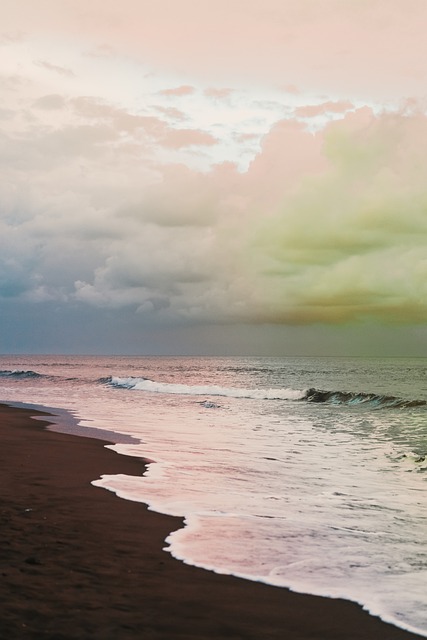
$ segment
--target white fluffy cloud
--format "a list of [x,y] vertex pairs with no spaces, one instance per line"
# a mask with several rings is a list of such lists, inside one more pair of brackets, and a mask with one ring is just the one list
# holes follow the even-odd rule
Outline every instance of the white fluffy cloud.
[[[140,174],[133,155],[108,153],[109,146],[117,144],[114,137],[75,140],[67,154],[49,142],[51,173],[33,163],[31,190],[27,185],[28,157],[24,173],[14,172],[16,191],[2,186],[3,236],[9,250],[3,253],[3,270],[9,287],[5,295],[26,295],[42,286],[51,295],[109,308],[128,306],[147,316],[171,319],[293,323],[342,322],[364,319],[404,322],[423,320],[427,309],[427,189],[424,178],[424,151],[427,141],[427,118],[422,114],[374,114],[368,109],[362,109],[312,135],[300,124],[284,121],[273,128],[247,172],[240,173],[232,163],[219,164],[209,172],[197,172],[181,165],[153,166],[152,171]],[[83,174],[77,170],[84,145],[108,147],[83,157],[87,165]]]
[[[64,304],[128,310],[149,321],[278,323],[421,322],[427,314],[427,189],[425,180],[427,123],[421,100],[408,101],[426,77],[423,24],[427,5],[417,0],[381,2],[284,1],[215,3],[206,18],[198,1],[187,0],[164,12],[164,2],[85,3],[79,2],[35,2],[6,3],[9,25],[0,42],[5,55],[0,64],[4,93],[0,118],[0,297],[34,303],[52,299]],[[400,108],[356,107],[367,94],[373,101],[402,101]],[[191,21],[191,39],[176,28],[177,6]],[[259,92],[245,103],[243,84]]]
[[[116,254],[108,259],[84,294],[101,304],[146,303],[148,299],[164,314],[192,317],[287,323],[336,322],[369,319],[391,322],[417,322],[423,320],[427,311],[427,191],[424,178],[424,150],[427,139],[427,118],[423,115],[385,114],[379,117],[366,109],[350,115],[315,135],[287,123],[275,127],[266,139],[263,149],[246,174],[239,174],[233,166],[225,165],[204,176],[191,172],[170,168],[162,183],[125,218],[132,221],[129,236]],[[306,163],[298,164],[298,154],[302,148]]]

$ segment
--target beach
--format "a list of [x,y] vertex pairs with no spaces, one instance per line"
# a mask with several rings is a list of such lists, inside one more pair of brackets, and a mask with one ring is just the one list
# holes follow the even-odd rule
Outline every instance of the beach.
[[30,418],[38,412],[0,405],[1,444],[1,523],[0,566],[1,638],[10,640],[23,638],[123,640],[153,638],[209,639],[232,638],[249,639],[288,638],[292,640],[373,639],[402,640],[419,637],[372,617],[359,606],[343,600],[315,597],[207,571],[180,563],[162,550],[167,534],[183,525],[181,520],[150,511],[142,504],[120,499],[110,492],[90,484],[103,474],[141,475],[144,470],[144,460],[123,456],[105,448],[100,440],[57,433],[43,428],[48,423]]

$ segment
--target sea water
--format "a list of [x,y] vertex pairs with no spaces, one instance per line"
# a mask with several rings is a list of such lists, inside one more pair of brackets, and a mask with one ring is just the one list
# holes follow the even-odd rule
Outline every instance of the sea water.
[[427,637],[427,359],[141,357],[5,356],[0,357],[0,400],[65,409],[75,417],[68,424],[61,412],[54,428],[104,437],[116,443],[110,447],[123,454],[152,460],[143,476],[116,475],[94,478],[94,484],[115,492],[122,498],[146,503],[152,510],[185,517],[185,527],[170,533],[164,549],[186,563],[307,593],[353,600],[387,621]]

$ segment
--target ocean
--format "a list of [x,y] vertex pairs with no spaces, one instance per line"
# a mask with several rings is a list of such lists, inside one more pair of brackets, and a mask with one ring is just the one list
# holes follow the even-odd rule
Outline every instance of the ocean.
[[301,592],[353,600],[384,620],[427,637],[427,359],[388,358],[152,357],[0,356],[0,401],[39,408],[48,406],[56,415],[54,429],[104,438],[117,444],[109,445],[119,453],[149,459],[148,471],[140,477],[120,475],[92,479],[94,484],[117,493],[121,498],[143,502],[153,510],[185,518],[185,527],[169,534],[164,549],[182,562]]

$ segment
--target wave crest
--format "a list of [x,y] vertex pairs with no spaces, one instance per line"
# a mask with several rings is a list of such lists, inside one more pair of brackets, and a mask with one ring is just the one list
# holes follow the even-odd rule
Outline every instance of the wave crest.
[[124,377],[109,376],[98,381],[116,388],[166,394],[202,396],[217,396],[248,399],[269,400],[304,401],[311,403],[320,403],[332,405],[361,406],[367,406],[373,409],[378,408],[413,408],[427,406],[427,400],[411,400],[389,395],[361,392],[348,392],[336,390],[330,391],[311,388],[302,390],[287,388],[263,388],[259,389],[215,386],[217,385],[192,385],[153,381],[147,378],[130,376]]
[[427,401],[423,400],[408,400],[393,396],[376,394],[375,393],[353,392],[331,391],[324,391],[313,388],[309,388],[302,399],[314,403],[324,403],[336,405],[368,405],[372,407],[385,408],[408,408],[426,406]]
[[193,395],[198,396],[202,395],[254,399],[264,399],[293,400],[300,399],[305,395],[303,391],[284,388],[280,389],[250,389],[242,388],[224,387],[213,385],[192,385],[158,382],[153,381],[142,377],[131,377],[123,378],[113,377],[105,379],[110,385],[118,388],[131,389],[156,393],[161,393],[183,395]]
[[43,375],[31,370],[0,370],[0,377],[4,377],[23,378],[36,378],[43,377]]

